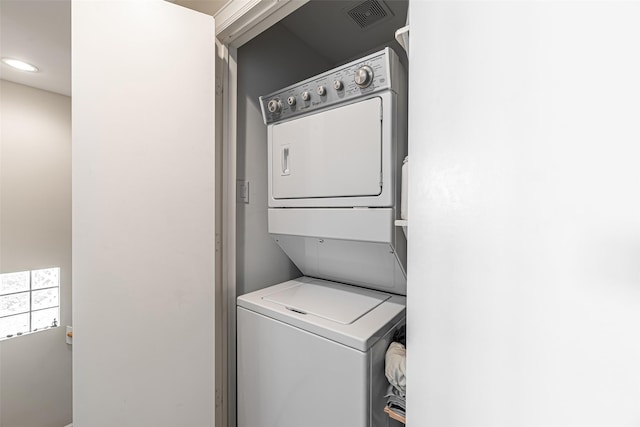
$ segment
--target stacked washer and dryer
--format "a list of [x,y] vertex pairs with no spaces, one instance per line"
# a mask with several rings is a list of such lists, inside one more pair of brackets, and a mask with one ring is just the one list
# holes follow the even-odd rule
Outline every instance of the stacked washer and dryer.
[[406,287],[406,237],[393,221],[400,218],[400,170],[406,151],[406,75],[395,53],[388,48],[260,98],[261,107],[268,133],[268,229],[273,238],[303,273],[302,277],[241,296],[237,300],[237,418],[239,427],[325,427],[329,426],[374,427],[387,426],[389,419],[383,411],[387,386],[384,370],[385,353],[395,331],[405,323]]

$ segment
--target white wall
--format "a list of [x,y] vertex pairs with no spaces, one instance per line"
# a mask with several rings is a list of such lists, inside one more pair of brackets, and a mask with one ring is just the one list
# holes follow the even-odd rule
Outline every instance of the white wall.
[[127,2],[97,1],[72,3],[73,177],[73,254],[74,306],[73,419],[75,427],[212,427],[215,415],[214,330],[215,309],[214,284],[215,235],[214,198],[214,77],[215,35],[213,18],[160,0]]
[[71,421],[71,347],[65,343],[65,325],[71,324],[71,98],[1,80],[0,81],[1,150],[0,156],[0,272],[12,272],[59,266],[61,270],[60,297],[60,327],[0,341],[0,427],[61,427]]
[[237,245],[237,294],[240,295],[300,276],[300,272],[268,234],[267,225],[267,133],[258,102],[259,97],[331,68],[332,64],[315,53],[281,25],[276,25],[238,49],[238,123],[237,156],[237,179],[250,181],[249,204],[237,203]]
[[640,26],[640,4],[616,2],[414,2],[410,4],[411,30],[410,154],[408,356],[408,418],[410,426],[640,426],[640,135]]

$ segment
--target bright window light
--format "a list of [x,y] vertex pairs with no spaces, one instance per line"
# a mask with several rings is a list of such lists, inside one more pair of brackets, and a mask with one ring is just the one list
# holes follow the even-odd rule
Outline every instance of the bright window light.
[[14,68],[21,70],[21,71],[36,72],[38,71],[38,68],[33,65],[30,64],[20,60],[11,58],[2,58],[2,62]]
[[0,273],[0,340],[38,331],[57,327],[59,323],[60,277],[60,267],[50,268],[28,271],[5,273]]

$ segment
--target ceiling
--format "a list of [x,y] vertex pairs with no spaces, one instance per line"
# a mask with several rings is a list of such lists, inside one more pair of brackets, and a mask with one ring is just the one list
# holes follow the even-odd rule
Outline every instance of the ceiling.
[[[1,63],[0,68],[0,78],[33,87],[69,96],[71,95],[71,0],[0,0],[0,56],[25,60],[41,69],[36,73],[21,72]],[[280,22],[317,53],[336,64],[359,56],[374,48],[388,44],[394,37],[394,31],[404,25],[407,11],[407,0],[387,0],[383,3],[391,12],[391,17],[362,30],[345,12],[364,1],[352,1],[312,0]],[[228,0],[172,0],[172,2],[214,16]]]
[[280,22],[284,26],[317,53],[332,63],[337,64],[344,63],[362,56],[385,45],[392,45],[397,53],[401,53],[402,49],[395,41],[395,31],[405,25],[408,5],[408,0],[390,0],[378,1],[388,8],[391,13],[384,19],[362,28],[350,18],[347,12],[364,3],[375,3],[371,1],[359,0],[354,1],[340,0],[312,0]]
[[210,15],[215,15],[227,2],[227,0],[167,0],[179,5]]
[[0,78],[6,80],[69,96],[71,95],[71,4],[69,0],[0,0],[0,53],[2,57],[9,57],[23,60],[32,64],[39,68],[40,72],[32,73],[18,71],[2,63],[0,67]]
[[[0,62],[0,78],[17,83],[69,96],[71,95],[71,0],[0,0],[0,56],[21,59],[38,67],[40,72],[32,73],[16,70]],[[174,3],[212,15],[216,13],[226,2],[214,0],[175,0]]]

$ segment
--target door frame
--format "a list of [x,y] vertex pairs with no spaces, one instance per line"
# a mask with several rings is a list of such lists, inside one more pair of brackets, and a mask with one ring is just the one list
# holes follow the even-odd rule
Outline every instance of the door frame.
[[216,153],[220,153],[220,163],[216,165],[216,188],[220,189],[216,197],[216,216],[222,220],[216,223],[216,246],[218,250],[216,260],[219,274],[216,278],[216,313],[221,313],[216,318],[216,404],[220,417],[216,416],[216,426],[236,427],[236,313],[235,309],[237,293],[236,286],[236,157],[237,137],[237,54],[240,47],[287,16],[307,3],[310,0],[231,0],[215,14],[217,55],[216,80],[216,106],[220,106],[216,119]]

